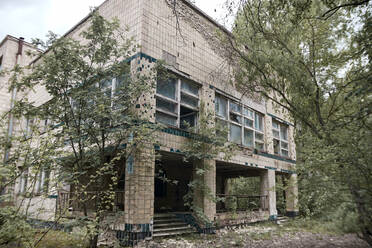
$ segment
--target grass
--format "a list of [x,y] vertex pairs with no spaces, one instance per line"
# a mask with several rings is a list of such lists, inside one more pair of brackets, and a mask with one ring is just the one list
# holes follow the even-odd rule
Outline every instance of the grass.
[[[79,247],[83,248],[87,247],[87,242],[84,238],[84,237],[59,231],[49,231],[47,235],[40,242],[37,247],[48,248],[67,248],[74,247],[79,248]],[[35,237],[35,240],[37,240],[41,234],[40,234]]]

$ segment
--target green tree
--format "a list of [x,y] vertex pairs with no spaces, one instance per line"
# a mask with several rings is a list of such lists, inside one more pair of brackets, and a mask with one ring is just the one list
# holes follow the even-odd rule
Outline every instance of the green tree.
[[[24,155],[25,158],[31,154],[38,154],[38,167],[29,158],[24,168],[32,169],[46,167],[51,168],[55,176],[55,187],[59,188],[65,184],[71,186],[70,202],[81,207],[84,217],[79,219],[78,223],[87,229],[91,247],[97,247],[98,235],[109,229],[110,223],[107,219],[107,213],[115,209],[114,202],[116,191],[124,191],[119,182],[125,173],[125,163],[129,163],[138,152],[147,147],[153,147],[158,126],[151,124],[144,114],[148,108],[147,104],[139,105],[142,96],[153,90],[155,69],[144,73],[139,73],[131,69],[130,58],[136,51],[137,46],[132,38],[128,37],[127,30],[121,30],[118,20],[107,21],[94,10],[89,18],[89,25],[80,35],[80,41],[67,36],[59,38],[52,34],[46,45],[48,50],[34,63],[30,74],[14,81],[11,87],[16,87],[18,92],[22,92],[26,95],[31,91],[45,89],[51,100],[38,105],[23,97],[12,110],[18,116],[26,116],[34,121],[32,137],[20,142],[29,149]],[[67,205],[65,209],[60,210],[57,220],[62,220],[68,209]],[[9,161],[20,162],[20,158],[12,151]],[[41,154],[40,147],[35,146],[35,142],[45,144]],[[47,232],[34,242],[35,247]]]
[[[297,1],[228,1],[240,4],[232,34],[227,41],[238,60],[235,75],[240,89],[248,94],[259,94],[273,102],[275,106],[283,108],[293,119],[297,125],[298,169],[302,194],[302,203],[307,203],[306,208],[313,213],[323,210],[334,213],[342,207],[347,211],[356,213],[355,223],[362,238],[372,245],[372,221],[371,217],[372,195],[372,180],[370,151],[371,147],[371,111],[372,107],[371,66],[371,10],[369,1]],[[337,217],[342,220],[342,216]]]

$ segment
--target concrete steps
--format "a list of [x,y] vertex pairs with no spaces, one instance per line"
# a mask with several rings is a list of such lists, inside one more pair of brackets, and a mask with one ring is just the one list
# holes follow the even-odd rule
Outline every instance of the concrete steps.
[[276,220],[276,224],[281,225],[283,225],[289,221],[289,217],[285,216],[280,216],[282,215],[278,216]]
[[173,236],[187,234],[194,233],[196,232],[194,228],[185,223],[180,219],[177,218],[175,214],[169,213],[165,214],[155,214],[154,219],[153,232],[153,236],[154,238],[161,237]]

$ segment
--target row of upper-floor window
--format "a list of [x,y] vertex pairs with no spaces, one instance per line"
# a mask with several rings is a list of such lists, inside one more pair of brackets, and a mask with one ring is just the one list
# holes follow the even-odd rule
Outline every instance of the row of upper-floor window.
[[[184,129],[197,125],[200,100],[200,85],[190,80],[180,77],[173,76],[169,79],[157,80],[156,93],[156,111],[155,116],[156,122]],[[241,145],[265,151],[267,150],[267,141],[265,144],[265,121],[264,114],[246,106],[240,102],[231,99],[225,96],[216,93],[215,98],[215,107],[216,121],[229,130],[227,140]],[[288,125],[273,119],[272,126],[273,146],[275,154],[289,156],[288,129]],[[104,93],[107,97],[112,98],[118,88],[122,86],[123,80],[114,77],[113,79],[104,81],[98,86]],[[27,120],[25,129],[27,137],[30,135],[32,120]],[[44,128],[51,124],[49,120],[45,120]],[[75,105],[74,100],[71,98],[71,106]]]
[[[198,118],[200,87],[198,84],[178,76],[168,80],[158,80],[156,90],[156,112],[155,116],[156,122],[183,129],[190,126],[196,126]],[[216,93],[215,100],[215,109],[216,121],[222,126],[228,129],[228,133],[227,140],[248,147],[254,148],[263,151],[267,151],[268,142],[265,142],[265,115],[237,101]],[[280,121],[273,119],[272,124],[272,131],[274,154],[289,157],[288,129],[288,125]]]

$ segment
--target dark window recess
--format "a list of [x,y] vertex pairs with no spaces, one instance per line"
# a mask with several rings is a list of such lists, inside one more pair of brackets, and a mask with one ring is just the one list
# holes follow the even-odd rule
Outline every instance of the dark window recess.
[[118,191],[124,191],[125,183],[125,171],[120,177],[119,181],[118,179],[117,187]]
[[230,120],[237,123],[241,124],[241,116],[235,114],[230,112]]
[[1,56],[0,59],[0,71],[2,67],[3,56]]
[[185,107],[183,106],[181,106],[180,109],[180,119],[181,123],[180,124],[180,128],[184,129],[188,127],[194,127],[196,124],[196,117],[197,113],[193,110]]

